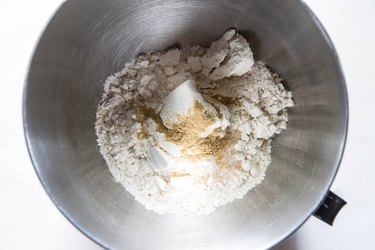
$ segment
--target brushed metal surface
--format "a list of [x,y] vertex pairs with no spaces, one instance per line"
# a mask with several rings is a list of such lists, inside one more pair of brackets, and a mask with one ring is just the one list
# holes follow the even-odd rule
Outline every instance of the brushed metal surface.
[[[52,200],[68,219],[84,233],[105,247],[121,249],[262,249],[271,247],[289,235],[304,222],[317,207],[327,191],[337,171],[344,147],[347,129],[348,108],[345,84],[336,53],[328,37],[315,17],[304,4],[296,0],[281,1],[273,0],[214,1],[150,0],[135,1],[107,0],[69,0],[61,7],[49,24],[41,38],[32,59],[24,91],[24,104],[23,114],[26,139],[34,166],[42,183]],[[234,27],[249,40],[257,60],[262,60],[283,78],[287,87],[292,90],[296,106],[289,110],[290,117],[289,128],[273,140],[272,162],[268,169],[265,180],[245,197],[220,208],[210,216],[198,218],[189,218],[170,215],[160,216],[143,208],[120,184],[115,183],[99,151],[94,128],[95,114],[103,89],[103,81],[110,75],[121,69],[125,63],[140,53],[163,49],[173,46],[206,45],[223,34],[230,27]]]

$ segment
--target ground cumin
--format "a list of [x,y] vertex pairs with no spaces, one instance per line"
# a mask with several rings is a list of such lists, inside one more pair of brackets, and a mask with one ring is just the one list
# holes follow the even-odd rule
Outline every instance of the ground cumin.
[[151,109],[139,109],[137,112],[136,118],[142,125],[141,138],[147,137],[148,133],[145,121],[149,118],[153,119],[156,125],[158,132],[163,133],[167,141],[171,142],[180,147],[181,158],[192,162],[205,160],[206,159],[213,159],[219,167],[228,166],[225,153],[229,147],[233,147],[239,137],[239,133],[233,133],[228,131],[221,139],[215,131],[207,137],[200,137],[199,135],[215,122],[215,118],[207,114],[204,106],[200,102],[195,101],[194,105],[188,112],[187,116],[181,119],[180,125],[176,125],[171,129],[169,129],[163,125],[161,118]]

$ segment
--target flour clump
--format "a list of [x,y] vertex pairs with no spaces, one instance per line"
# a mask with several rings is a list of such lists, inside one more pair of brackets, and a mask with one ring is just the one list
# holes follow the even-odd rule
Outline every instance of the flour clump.
[[97,112],[96,130],[100,149],[115,180],[123,185],[135,198],[147,208],[160,214],[169,213],[191,216],[199,216],[211,214],[215,209],[243,196],[251,189],[263,180],[267,167],[271,161],[271,138],[287,127],[288,118],[287,108],[293,106],[292,93],[284,89],[279,77],[268,70],[264,63],[254,61],[253,54],[246,39],[231,28],[220,38],[212,43],[209,48],[197,46],[180,49],[176,48],[165,51],[141,55],[125,65],[124,69],[107,79],[104,86],[104,93]]

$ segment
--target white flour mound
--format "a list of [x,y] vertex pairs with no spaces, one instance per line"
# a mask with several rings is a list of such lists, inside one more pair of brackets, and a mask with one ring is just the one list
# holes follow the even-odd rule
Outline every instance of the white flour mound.
[[[104,93],[97,112],[96,130],[100,149],[116,181],[120,183],[142,204],[160,214],[171,213],[192,216],[199,216],[211,214],[216,208],[234,200],[242,198],[247,192],[262,181],[271,159],[271,138],[286,128],[288,119],[286,108],[293,106],[292,93],[285,90],[278,76],[270,72],[262,62],[254,62],[253,55],[246,40],[234,30],[230,29],[218,40],[213,42],[208,49],[197,46],[181,50],[176,48],[167,51],[141,55],[125,65],[124,69],[107,79],[104,88]],[[152,109],[159,114],[164,98],[182,83],[189,79],[194,80],[199,93],[216,108],[224,106],[231,114],[227,116],[226,133],[238,134],[238,138],[229,150],[224,152],[226,165],[220,168],[211,161],[194,162],[171,168],[158,168],[150,160],[149,152],[152,147],[151,138],[142,136],[142,125],[137,118],[137,109],[142,108]]]

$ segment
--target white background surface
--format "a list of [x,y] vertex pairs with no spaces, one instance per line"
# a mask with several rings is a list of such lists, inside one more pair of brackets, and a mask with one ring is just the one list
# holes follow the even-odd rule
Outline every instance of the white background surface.
[[[326,28],[338,51],[346,78],[349,96],[350,116],[348,140],[344,157],[339,172],[331,189],[345,199],[348,203],[337,217],[333,227],[327,225],[314,218],[310,218],[296,233],[276,248],[281,249],[374,249],[375,245],[375,120],[375,84],[374,80],[375,62],[375,1],[308,0],[306,1]],[[32,51],[39,36],[50,17],[62,2],[62,0],[0,0],[0,172],[0,249],[101,249],[97,245],[85,237],[67,221],[50,200],[40,184],[29,159],[23,136],[21,109],[23,84],[27,67]]]

